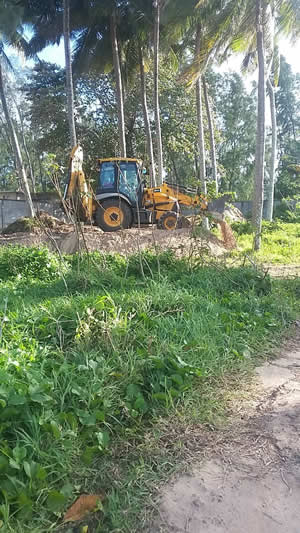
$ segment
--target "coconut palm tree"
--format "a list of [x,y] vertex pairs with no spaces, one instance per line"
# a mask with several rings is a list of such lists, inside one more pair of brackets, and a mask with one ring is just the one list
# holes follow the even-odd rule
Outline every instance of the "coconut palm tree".
[[[264,191],[265,156],[266,102],[267,71],[266,50],[272,40],[272,33],[269,29],[272,25],[274,13],[277,21],[277,31],[298,36],[300,32],[300,10],[298,0],[247,0],[231,0],[227,2],[219,1],[218,15],[213,23],[211,30],[215,37],[209,41],[214,43],[210,49],[217,53],[223,48],[245,53],[247,63],[255,56],[258,66],[258,94],[257,127],[254,183],[253,206],[252,216],[255,229],[254,249],[258,250],[261,245],[261,237]],[[198,7],[204,6],[206,0],[199,0]],[[209,52],[209,45],[205,51],[205,57]]]
[[120,53],[120,42],[125,38],[119,34],[127,32],[128,3],[124,0],[114,1],[109,0],[103,1],[100,5],[94,2],[86,0],[84,10],[80,19],[80,9],[76,19],[74,16],[74,31],[76,31],[76,37],[74,67],[79,73],[91,68],[99,72],[113,72],[115,83],[115,90],[118,114],[119,146],[121,157],[126,157],[126,138],[124,112],[124,86],[122,76]]
[[215,189],[217,195],[218,193],[219,186],[218,181],[218,173],[216,153],[215,136],[213,120],[213,116],[210,103],[207,85],[205,74],[202,77],[203,92],[206,112],[209,133],[210,143],[210,151],[212,170],[212,174],[213,180],[215,184]]
[[150,183],[152,187],[157,185],[156,179],[155,160],[154,158],[153,143],[151,127],[147,99],[146,82],[145,77],[144,50],[141,41],[138,42],[139,65],[140,71],[141,93],[142,102],[145,128],[147,143],[147,147],[150,164]]
[[74,104],[74,90],[73,83],[72,64],[71,51],[70,28],[70,0],[63,0],[63,28],[64,40],[65,60],[66,82],[67,103],[68,109],[68,113],[69,131],[71,143],[71,149],[77,144],[77,140],[75,124],[75,120],[74,113],[75,115]]
[[123,91],[122,74],[121,76],[120,58],[119,47],[117,35],[117,7],[118,6],[114,5],[110,17],[110,27],[111,35],[112,53],[113,59],[114,73],[116,85],[116,94],[118,105],[118,113],[119,135],[120,148],[121,152],[121,157],[126,157],[126,146],[125,123],[124,112]]
[[70,130],[72,141],[75,136],[73,127],[74,115],[72,95],[72,70],[70,58],[70,30],[74,38],[75,43],[74,62],[74,67],[79,73],[92,68],[101,72],[113,71],[116,85],[116,97],[118,112],[119,142],[120,155],[126,158],[125,126],[124,115],[123,88],[120,64],[119,35],[119,29],[125,26],[127,4],[126,0],[103,0],[100,4],[90,0],[47,0],[43,2],[32,4],[31,0],[19,0],[20,4],[24,6],[25,10],[24,20],[32,26],[34,34],[29,43],[32,51],[36,53],[44,49],[47,45],[58,43],[64,35],[66,64],[67,87]]
[[18,50],[23,50],[28,46],[22,35],[21,21],[22,11],[13,4],[15,3],[1,0],[0,3],[0,98],[9,134],[11,144],[14,152],[14,156],[20,182],[23,186],[30,217],[35,217],[35,212],[28,182],[19,142],[11,116],[6,97],[5,84],[3,70],[5,66],[11,67],[9,61],[5,53],[4,44],[8,44],[14,47]]
[[160,116],[159,93],[159,56],[160,34],[160,24],[161,4],[161,0],[154,0],[153,4],[154,16],[154,39],[153,43],[154,51],[154,108],[155,116],[156,136],[157,156],[158,168],[157,185],[161,184],[163,179],[163,161],[162,140],[161,131]]

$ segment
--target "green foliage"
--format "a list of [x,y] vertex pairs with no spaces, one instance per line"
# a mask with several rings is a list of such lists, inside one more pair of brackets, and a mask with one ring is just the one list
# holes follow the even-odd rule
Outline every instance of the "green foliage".
[[294,74],[290,66],[281,55],[280,68],[279,87],[276,96],[279,148],[280,158],[278,172],[278,178],[275,189],[275,193],[279,199],[289,197],[300,194],[299,164],[300,144],[299,140],[300,124],[299,102],[300,94],[300,78],[299,74]]
[[[254,255],[256,258],[267,263],[294,264],[296,265],[300,263],[300,223],[285,223],[278,219],[272,222],[263,221],[262,228],[262,246],[260,251]],[[248,253],[252,253],[253,236],[252,227],[248,221],[244,223],[234,223],[232,226],[238,237],[238,244],[239,252],[233,252],[233,255],[237,255],[242,251]]]
[[48,281],[58,276],[63,272],[65,268],[58,259],[56,255],[50,252],[48,248],[27,248],[19,246],[3,246],[0,250],[0,280],[4,281],[17,278],[19,280],[25,280],[32,279]]
[[276,207],[274,214],[275,218],[280,220],[283,222],[300,223],[300,195],[291,199],[283,199],[280,206]]
[[221,191],[235,191],[239,199],[247,200],[250,197],[252,189],[256,132],[256,96],[254,90],[250,95],[246,89],[242,77],[237,73],[218,75],[211,71],[209,76],[212,94],[216,109],[217,122],[220,134],[220,139],[217,145],[218,158],[222,176],[221,185]]
[[[114,441],[141,436],[152,420],[188,400],[193,391],[210,376],[216,378],[227,372],[248,366],[261,344],[274,336],[293,316],[293,298],[287,291],[285,297],[278,286],[252,268],[228,268],[191,266],[187,261],[177,259],[170,253],[156,256],[148,252],[127,262],[123,257],[96,254],[65,258],[65,284],[61,278],[61,266],[52,254],[44,250],[9,247],[1,250],[1,293],[8,302],[1,310],[2,333],[0,351],[0,513],[6,527],[16,528],[18,520],[23,531],[27,525],[39,527],[54,520],[75,496],[82,477],[86,477],[94,462],[113,453]],[[111,480],[107,480],[109,492]]]
[[234,232],[238,235],[244,235],[244,234],[248,235],[253,234],[253,230],[254,231],[252,223],[250,221],[247,221],[243,222],[235,222],[231,223],[231,227]]

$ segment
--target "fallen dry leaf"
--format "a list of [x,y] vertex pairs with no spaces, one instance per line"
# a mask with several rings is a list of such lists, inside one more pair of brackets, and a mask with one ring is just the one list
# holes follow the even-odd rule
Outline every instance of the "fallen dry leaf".
[[65,522],[74,522],[78,521],[82,519],[89,513],[97,510],[99,503],[104,500],[104,495],[99,494],[87,495],[83,494],[78,498],[65,514],[63,520]]

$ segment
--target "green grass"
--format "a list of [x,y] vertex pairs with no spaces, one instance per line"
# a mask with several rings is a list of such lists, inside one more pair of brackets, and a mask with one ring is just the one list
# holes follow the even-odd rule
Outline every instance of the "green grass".
[[276,340],[299,311],[300,289],[298,280],[274,281],[249,267],[227,268],[212,264],[206,267],[193,266],[166,253],[158,258],[148,253],[130,259],[94,253],[87,257],[66,257],[63,264],[47,250],[2,248],[0,252],[1,333],[0,356],[0,516],[4,531],[40,533],[51,530],[57,521],[59,531],[74,531],[59,527],[62,514],[79,493],[105,491],[104,515],[93,517],[88,532],[140,532],[140,512],[156,482],[174,470],[176,461],[171,459],[175,449],[180,447],[180,434],[167,452],[159,443],[161,431],[171,417],[176,425],[198,422],[214,423],[220,412],[221,383],[229,376],[247,371],[270,342]]
[[[276,221],[272,223],[263,222],[262,244],[261,251],[255,253],[255,257],[260,261],[271,264],[300,264],[300,223],[287,223]],[[233,226],[238,237],[238,242],[239,250],[245,253],[252,253],[253,234],[249,223],[243,224],[236,223]]]

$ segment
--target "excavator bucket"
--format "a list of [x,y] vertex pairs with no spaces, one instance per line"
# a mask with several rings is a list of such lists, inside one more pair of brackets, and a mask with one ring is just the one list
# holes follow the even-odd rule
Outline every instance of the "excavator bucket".
[[228,202],[231,200],[231,196],[227,195],[225,195],[212,201],[208,203],[207,210],[209,213],[223,215],[226,207],[226,202]]

